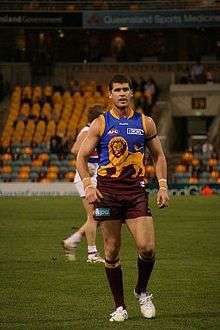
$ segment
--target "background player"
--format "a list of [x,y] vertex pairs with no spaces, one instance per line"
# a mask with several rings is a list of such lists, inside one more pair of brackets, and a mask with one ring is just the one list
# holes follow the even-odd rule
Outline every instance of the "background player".
[[[88,253],[87,262],[92,263],[97,263],[104,262],[104,259],[100,257],[96,247],[96,236],[97,222],[93,219],[94,206],[88,202],[85,198],[85,194],[82,182],[78,172],[77,170],[74,180],[74,183],[79,195],[80,196],[87,215],[87,220],[85,224],[79,229],[74,233],[67,238],[63,240],[63,245],[66,257],[71,261],[75,261],[75,251],[78,244],[81,240],[85,234],[88,246]],[[76,157],[80,147],[87,135],[89,127],[92,121],[99,116],[103,111],[103,107],[96,105],[88,109],[88,124],[80,132],[77,137],[76,141],[71,150],[71,151]],[[98,156],[96,150],[89,156],[88,162],[89,174],[91,178],[91,182],[96,186],[96,181],[98,162]]]

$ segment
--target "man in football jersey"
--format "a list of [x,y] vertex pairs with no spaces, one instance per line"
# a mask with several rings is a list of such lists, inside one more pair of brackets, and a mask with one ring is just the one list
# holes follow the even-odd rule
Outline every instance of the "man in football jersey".
[[[134,294],[139,303],[141,312],[144,317],[149,319],[155,317],[156,312],[148,286],[149,279],[155,263],[155,240],[153,219],[148,204],[148,198],[145,188],[144,150],[147,145],[154,159],[156,174],[159,185],[157,196],[157,203],[160,208],[168,207],[167,174],[167,168],[166,161],[156,129],[155,124],[151,118],[134,111],[131,106],[132,92],[129,80],[125,76],[115,75],[109,83],[109,95],[112,105],[110,110],[97,118],[90,126],[87,137],[80,148],[77,159],[77,168],[84,184],[85,196],[88,202],[95,204],[95,218],[100,225],[103,237],[105,254],[105,267],[107,278],[115,303],[115,310],[110,317],[110,321],[125,321],[128,317],[124,299],[122,271],[119,256],[121,241],[121,233],[122,223],[126,224],[136,243],[138,256],[137,261],[138,274]],[[99,164],[97,172],[97,187],[93,184],[89,175],[87,160],[91,152],[96,149],[99,157]]]
[[[75,254],[77,245],[81,241],[83,236],[87,236],[86,237],[88,248],[88,252],[87,263],[97,263],[104,262],[104,259],[100,257],[96,247],[96,237],[97,221],[95,221],[93,216],[94,208],[93,204],[90,204],[85,198],[85,193],[84,189],[83,184],[79,175],[78,171],[77,171],[74,179],[74,183],[80,197],[81,197],[83,205],[87,215],[87,219],[86,223],[70,236],[63,240],[63,245],[65,254],[68,260],[73,261],[76,259]],[[80,132],[77,137],[76,141],[72,147],[71,151],[75,156],[78,153],[80,146],[86,138],[90,124],[95,119],[101,114],[103,113],[103,109],[100,105],[96,105],[88,109],[88,124]],[[93,184],[96,185],[96,179],[98,164],[98,156],[96,151],[92,152],[88,160],[89,175]]]

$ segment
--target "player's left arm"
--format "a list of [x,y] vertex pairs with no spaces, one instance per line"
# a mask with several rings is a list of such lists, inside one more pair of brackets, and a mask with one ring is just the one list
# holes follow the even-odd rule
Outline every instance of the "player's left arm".
[[149,117],[145,117],[145,127],[146,141],[147,145],[151,152],[154,161],[156,174],[159,185],[159,190],[157,196],[157,203],[160,208],[162,208],[168,206],[169,196],[168,197],[167,176],[167,164],[165,156],[159,139],[154,121]]

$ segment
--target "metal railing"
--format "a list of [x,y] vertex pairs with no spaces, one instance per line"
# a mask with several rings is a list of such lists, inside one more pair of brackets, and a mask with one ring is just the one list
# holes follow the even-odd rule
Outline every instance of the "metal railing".
[[168,10],[175,9],[179,10],[202,9],[211,9],[213,10],[220,9],[220,0],[150,0],[136,1],[120,0],[122,1],[114,0],[103,0],[85,1],[81,0],[71,1],[52,1],[48,0],[18,1],[9,1],[0,1],[0,11],[30,11],[34,12],[43,11],[49,12],[60,11],[73,11],[96,10],[154,10]]

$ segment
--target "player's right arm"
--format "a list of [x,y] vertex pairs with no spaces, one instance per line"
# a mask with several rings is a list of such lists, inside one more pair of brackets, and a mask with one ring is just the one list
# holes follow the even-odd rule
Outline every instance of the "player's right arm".
[[88,163],[88,159],[90,155],[95,149],[99,141],[101,135],[100,128],[101,126],[102,128],[101,118],[96,118],[92,123],[88,131],[87,130],[87,135],[80,147],[78,152],[76,166],[83,183],[85,191],[85,196],[89,203],[93,203],[102,198],[101,194],[98,190],[92,183],[91,178],[89,172]]

